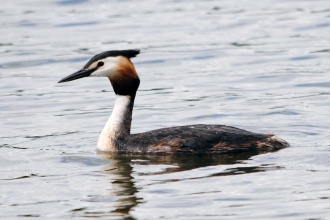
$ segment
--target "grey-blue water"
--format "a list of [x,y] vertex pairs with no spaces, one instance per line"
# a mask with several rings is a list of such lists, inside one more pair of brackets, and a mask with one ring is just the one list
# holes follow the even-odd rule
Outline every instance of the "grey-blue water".
[[[51,0],[1,1],[0,15],[0,217],[4,219],[82,219],[89,218],[116,219],[324,219],[330,219],[330,34],[330,1],[274,0],[252,1],[248,0],[198,1],[161,0],[155,1]],[[88,78],[57,85],[59,80],[81,68],[95,54],[106,50],[139,48],[143,52],[133,60],[142,81],[135,102],[132,129],[133,133],[171,126],[204,123],[223,124],[263,133],[274,132],[293,146],[277,152],[261,154],[251,153],[216,156],[187,156],[103,157],[95,152],[97,139],[113,108],[115,96],[108,80],[104,78]]]

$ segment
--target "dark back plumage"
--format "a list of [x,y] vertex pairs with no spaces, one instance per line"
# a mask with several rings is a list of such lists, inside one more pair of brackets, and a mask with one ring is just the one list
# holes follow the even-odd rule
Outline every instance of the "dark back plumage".
[[249,151],[272,152],[289,146],[289,144],[283,140],[278,138],[272,134],[263,134],[255,133],[233,127],[222,125],[207,125],[199,124],[195,125],[174,127],[159,129],[143,133],[135,134],[130,135],[124,138],[118,137],[116,141],[118,152],[123,153],[135,152],[146,153],[176,153],[199,154],[212,154],[229,153]]
[[140,50],[136,49],[132,49],[128,50],[118,50],[106,51],[98,54],[91,58],[85,65],[83,69],[87,69],[91,64],[101,59],[103,59],[109,57],[113,57],[122,56],[126,57],[130,59],[136,57],[140,52]]

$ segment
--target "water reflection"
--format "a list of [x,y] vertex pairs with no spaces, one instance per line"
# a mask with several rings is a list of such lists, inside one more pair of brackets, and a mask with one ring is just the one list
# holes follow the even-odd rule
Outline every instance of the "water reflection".
[[109,195],[114,195],[117,197],[121,197],[113,204],[115,209],[111,211],[111,214],[116,215],[123,217],[122,219],[135,219],[128,215],[130,211],[133,207],[137,206],[139,198],[138,199],[135,195],[138,190],[135,186],[132,175],[133,169],[130,163],[130,158],[126,157],[112,158],[111,157],[107,159],[109,159],[111,163],[105,165],[103,173],[107,174],[112,185],[112,190],[109,191]]
[[[109,164],[104,166],[102,173],[107,175],[112,187],[108,192],[109,195],[120,198],[112,204],[115,208],[111,211],[111,215],[120,216],[124,219],[136,219],[130,215],[130,211],[140,203],[148,202],[143,198],[138,198],[137,193],[144,188],[137,187],[138,179],[133,176],[148,176],[168,174],[178,172],[191,170],[204,167],[222,165],[239,165],[224,170],[218,173],[214,173],[201,177],[191,177],[185,178],[184,174],[180,179],[167,179],[162,181],[158,181],[154,184],[159,184],[170,181],[181,181],[189,179],[207,178],[211,176],[222,176],[235,175],[268,171],[266,170],[280,169],[281,167],[270,164],[263,164],[259,166],[251,166],[246,163],[251,157],[260,154],[267,153],[265,152],[245,152],[237,154],[209,155],[186,155],[182,154],[172,155],[122,155],[102,153],[97,154],[104,159],[109,160]],[[162,167],[161,171],[158,170],[153,172],[153,169],[149,169],[151,165],[157,165]]]

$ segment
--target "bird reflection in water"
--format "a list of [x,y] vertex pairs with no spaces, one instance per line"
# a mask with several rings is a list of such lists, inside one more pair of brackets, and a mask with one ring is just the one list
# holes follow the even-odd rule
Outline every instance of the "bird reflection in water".
[[[259,166],[240,166],[243,165],[253,156],[268,152],[248,152],[232,154],[210,155],[188,155],[184,154],[160,155],[124,155],[109,153],[99,153],[99,156],[105,159],[109,160],[109,164],[105,165],[102,173],[107,174],[112,185],[112,188],[109,193],[120,198],[111,205],[116,206],[108,215],[120,217],[122,219],[135,219],[130,213],[138,204],[148,202],[137,196],[140,189],[135,185],[138,180],[132,176],[171,174],[171,173],[191,170],[204,167],[220,165],[233,165],[237,164],[238,166],[223,170],[223,172],[215,173],[201,177],[191,178],[193,177],[186,178],[182,175],[182,179],[175,179],[159,181],[156,184],[172,181],[178,181],[186,179],[207,178],[211,176],[222,176],[235,175],[259,172],[263,172],[268,170],[281,169],[281,167],[271,164],[263,164]],[[155,172],[139,172],[138,167],[136,171],[136,165],[144,166],[157,165],[168,165],[166,168]]]

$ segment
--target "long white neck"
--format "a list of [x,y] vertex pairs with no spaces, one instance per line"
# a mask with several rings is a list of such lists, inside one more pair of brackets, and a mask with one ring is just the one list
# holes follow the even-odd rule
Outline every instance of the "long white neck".
[[101,151],[109,151],[114,152],[118,151],[116,144],[117,137],[124,137],[129,135],[131,126],[134,97],[129,96],[117,95],[114,107],[112,113],[105,126],[98,140],[97,149]]

